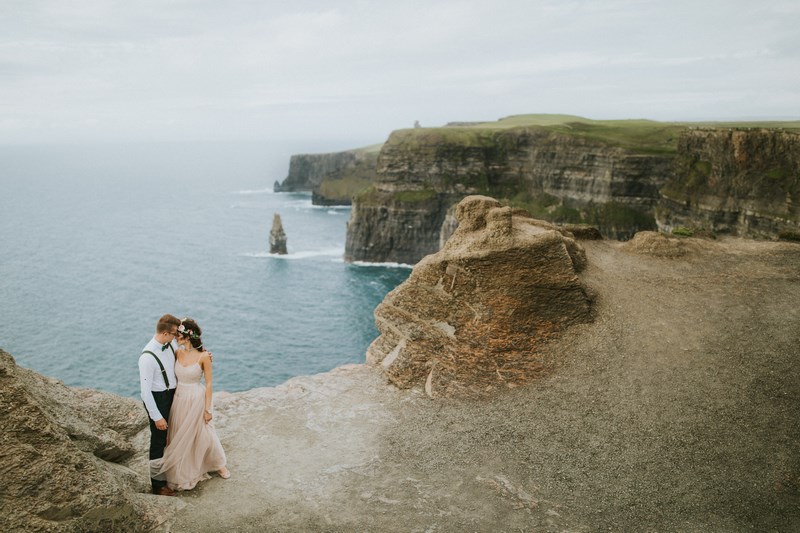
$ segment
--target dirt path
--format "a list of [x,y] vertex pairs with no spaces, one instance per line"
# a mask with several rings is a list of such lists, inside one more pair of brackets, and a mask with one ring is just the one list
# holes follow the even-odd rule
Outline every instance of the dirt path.
[[624,252],[620,243],[585,242],[590,265],[581,279],[597,292],[597,321],[574,328],[549,348],[553,368],[540,382],[485,400],[428,400],[421,392],[390,389],[373,369],[356,364],[322,375],[294,379],[279,387],[218,396],[218,426],[234,477],[228,480],[215,478],[179,498],[188,504],[165,530],[178,532],[245,531],[784,531],[800,529],[800,269],[800,245],[730,240],[692,242],[687,257],[663,260]]

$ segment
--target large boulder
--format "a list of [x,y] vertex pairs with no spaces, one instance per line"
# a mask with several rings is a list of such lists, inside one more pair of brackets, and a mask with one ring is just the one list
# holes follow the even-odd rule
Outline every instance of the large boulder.
[[125,461],[147,451],[133,444],[135,437],[148,427],[147,416],[139,401],[89,389],[75,389],[18,366],[9,354],[0,349],[0,409],[3,413],[0,423],[0,513],[3,517],[3,530],[36,532],[73,531],[150,531],[164,523],[173,508],[180,503],[149,495],[149,481],[145,472],[137,472],[125,466]]
[[500,386],[514,386],[535,378],[544,368],[540,350],[546,342],[568,326],[592,320],[591,298],[576,274],[587,264],[584,250],[568,233],[548,223],[532,219],[526,212],[502,206],[497,200],[483,196],[469,196],[459,203],[456,210],[458,228],[440,251],[424,258],[416,265],[410,277],[388,295],[375,311],[376,323],[381,334],[368,349],[367,362],[381,367],[390,381],[401,388],[424,383],[426,392],[431,396],[483,393]]

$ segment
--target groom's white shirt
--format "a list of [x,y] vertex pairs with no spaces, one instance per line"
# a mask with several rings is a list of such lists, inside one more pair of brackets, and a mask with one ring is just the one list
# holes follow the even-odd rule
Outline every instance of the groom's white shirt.
[[[149,353],[142,353],[138,362],[140,377],[140,384],[141,396],[151,419],[155,421],[166,417],[161,414],[156,405],[152,393],[167,390],[159,365]],[[174,370],[175,358],[169,347],[162,351],[162,345],[154,337],[142,350],[149,351],[155,354],[162,363],[171,389],[176,387],[177,381]],[[174,339],[171,343],[173,350],[178,350],[177,343]]]

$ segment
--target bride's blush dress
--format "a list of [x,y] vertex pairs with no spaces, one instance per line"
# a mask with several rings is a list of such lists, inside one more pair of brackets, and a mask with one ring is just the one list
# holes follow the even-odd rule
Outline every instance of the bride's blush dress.
[[210,478],[208,472],[218,471],[226,466],[226,457],[212,422],[206,424],[203,417],[205,406],[205,385],[200,381],[203,374],[202,367],[197,363],[184,367],[176,360],[175,371],[177,379],[177,386],[169,417],[168,442],[162,458],[150,461],[151,477],[168,481],[167,485],[174,490],[191,490],[199,482]]

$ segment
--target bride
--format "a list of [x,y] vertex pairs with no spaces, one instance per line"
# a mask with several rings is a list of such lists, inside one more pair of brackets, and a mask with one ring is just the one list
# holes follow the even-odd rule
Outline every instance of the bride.
[[[212,423],[212,369],[211,358],[202,345],[201,330],[193,319],[184,318],[178,328],[177,340],[181,348],[176,353],[175,373],[177,378],[177,386],[170,414],[166,448],[163,457],[150,461],[151,477],[167,481],[167,485],[174,490],[191,490],[200,481],[211,478],[207,473],[215,471],[224,479],[231,477],[226,465],[226,457]],[[201,377],[205,379],[205,384],[201,383]]]

